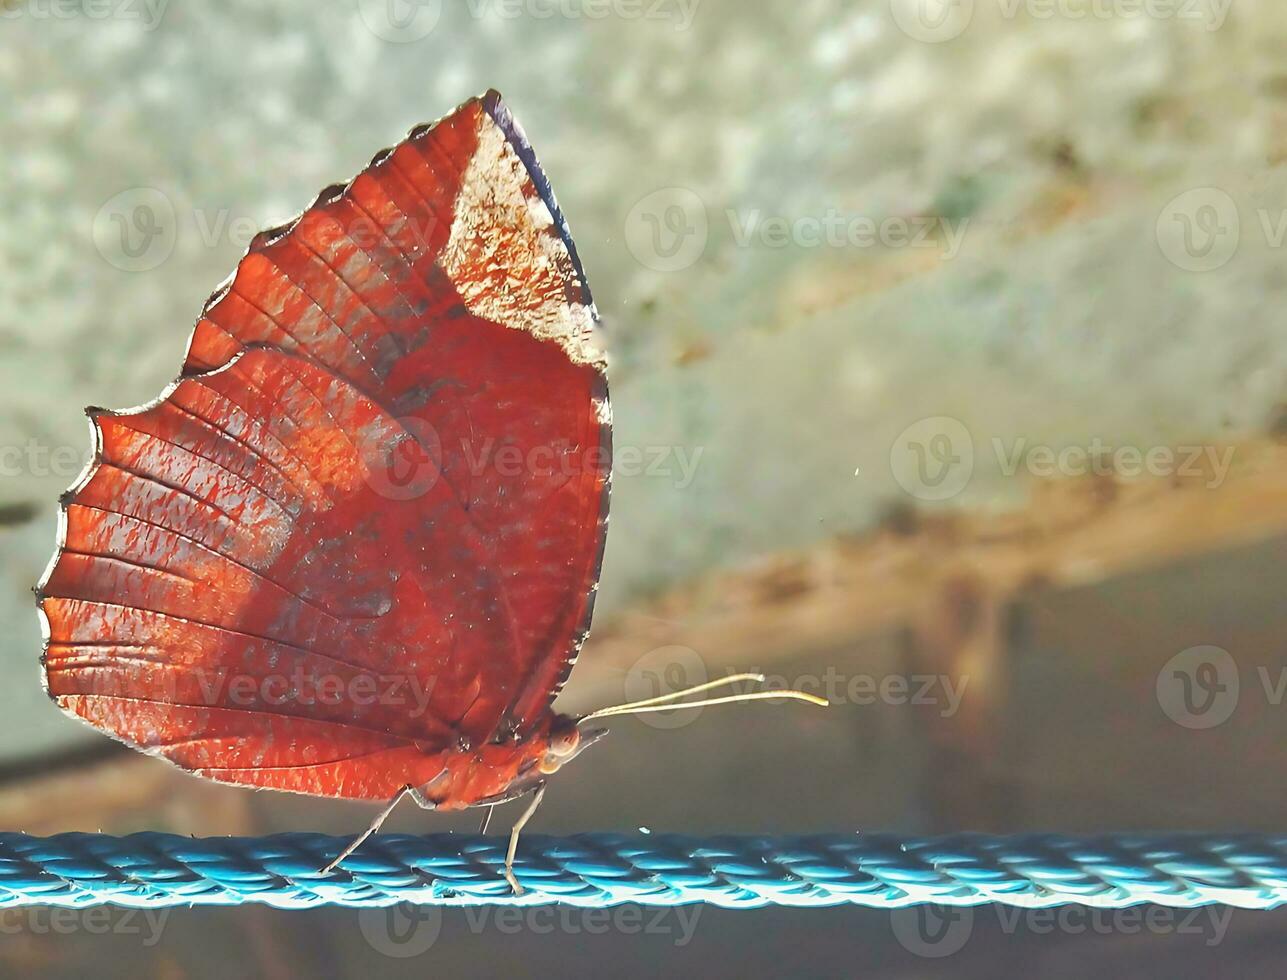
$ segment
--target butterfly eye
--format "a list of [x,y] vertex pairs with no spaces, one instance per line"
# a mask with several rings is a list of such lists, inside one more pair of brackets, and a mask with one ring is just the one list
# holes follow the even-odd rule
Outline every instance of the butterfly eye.
[[580,733],[575,727],[554,730],[551,734],[545,751],[540,760],[539,767],[542,774],[552,774],[579,752],[582,747]]
[[566,760],[577,753],[580,743],[580,732],[575,728],[571,728],[565,731],[557,733],[551,740],[548,752],[559,760]]

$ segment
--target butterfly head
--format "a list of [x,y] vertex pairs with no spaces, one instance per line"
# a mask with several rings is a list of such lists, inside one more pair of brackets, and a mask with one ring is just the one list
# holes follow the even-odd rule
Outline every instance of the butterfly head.
[[556,772],[608,732],[604,728],[582,729],[577,726],[581,719],[560,715],[552,715],[547,727],[539,728],[528,737],[515,741],[503,741],[486,745],[477,759],[467,754],[460,754],[460,784],[449,791],[447,795],[466,800],[468,805],[504,802],[535,789],[545,782],[546,778]]
[[592,728],[584,731],[577,726],[581,719],[559,715],[551,726],[545,750],[537,762],[537,769],[543,775],[551,775],[609,732],[606,728]]

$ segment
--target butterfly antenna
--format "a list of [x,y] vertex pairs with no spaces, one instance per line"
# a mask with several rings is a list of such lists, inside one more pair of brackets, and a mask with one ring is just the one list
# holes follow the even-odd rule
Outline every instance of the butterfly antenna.
[[[647,699],[627,703],[613,708],[634,708],[669,702],[679,698],[724,686],[742,682],[752,682],[759,683],[765,680],[764,675],[756,673],[743,673],[729,676],[677,691],[671,692]],[[615,710],[607,708],[599,710]]]
[[762,674],[745,673],[730,676],[664,695],[596,710],[579,720],[586,721],[597,718],[631,714],[677,710],[745,701],[784,698],[798,700],[824,707],[830,705],[826,699],[806,692],[791,690],[782,690],[747,692],[713,698],[675,703],[680,698],[745,681],[761,683],[766,679]]

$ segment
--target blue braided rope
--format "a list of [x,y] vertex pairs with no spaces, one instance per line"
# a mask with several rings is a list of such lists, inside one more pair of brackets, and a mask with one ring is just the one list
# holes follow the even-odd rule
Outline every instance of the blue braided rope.
[[191,838],[151,832],[119,837],[68,833],[46,838],[4,832],[0,836],[0,907],[42,904],[76,907],[110,904],[143,907],[261,903],[283,908],[389,905],[404,901],[450,905],[565,903],[596,908],[627,902],[667,906],[701,902],[732,908],[853,905],[890,908],[923,903],[970,905],[992,902],[1031,907],[1075,903],[1115,908],[1150,901],[1178,908],[1220,903],[1269,909],[1287,901],[1287,835],[958,836],[922,839],[862,834],[795,837],[695,837],[586,834],[563,838],[523,836],[514,870],[528,893],[516,898],[501,876],[506,838],[463,835],[384,835],[371,839],[329,877],[318,871],[346,845],[348,839],[295,832],[260,838]]

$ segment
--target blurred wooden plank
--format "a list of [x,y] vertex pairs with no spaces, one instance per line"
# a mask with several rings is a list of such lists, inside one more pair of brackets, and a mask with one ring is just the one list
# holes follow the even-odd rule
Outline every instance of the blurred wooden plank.
[[[914,736],[924,742],[923,806],[933,828],[1005,828],[1016,823],[1022,779],[1041,772],[1017,773],[1012,760],[1017,739],[1011,731],[1014,640],[1011,626],[1025,596],[1087,587],[1287,535],[1287,446],[1267,440],[1234,446],[1233,466],[1223,483],[1204,470],[1177,477],[1124,480],[1105,477],[1036,482],[1028,507],[1003,514],[898,512],[875,533],[833,542],[807,553],[777,556],[752,568],[714,576],[669,593],[648,606],[600,625],[588,644],[567,701],[578,710],[623,700],[622,679],[648,652],[674,645],[696,651],[710,677],[735,668],[770,670],[789,659],[812,656],[848,676],[868,668],[859,652],[872,637],[899,635],[905,639],[904,675],[941,674],[969,687],[956,714],[925,712]],[[1029,719],[1042,717],[1041,705],[1028,704]],[[1158,625],[1144,620],[1141,631]]]
[[26,763],[22,777],[0,784],[0,828],[42,835],[71,831],[99,831],[122,834],[144,829],[199,835],[253,833],[258,829],[251,805],[252,793],[234,790],[186,774],[166,763],[105,740],[88,748],[80,765],[60,766],[56,756],[42,774],[39,758]]
[[1027,508],[997,514],[900,511],[873,533],[841,539],[807,552],[774,556],[757,565],[684,584],[646,606],[598,624],[587,643],[569,693],[577,704],[613,683],[645,650],[677,642],[699,650],[714,666],[767,664],[800,651],[834,649],[859,637],[911,626],[939,601],[933,597],[964,574],[981,581],[1001,601],[1028,588],[1085,585],[1195,555],[1287,533],[1287,445],[1266,441],[1238,444],[1227,479],[1211,488],[1212,475],[1204,470],[1184,476],[1127,480],[1091,477],[1036,482]]

